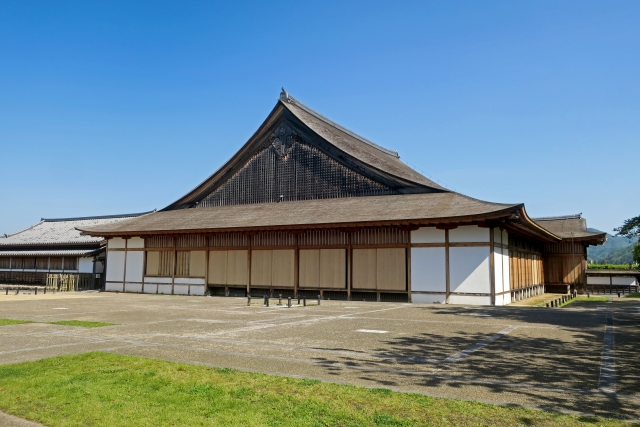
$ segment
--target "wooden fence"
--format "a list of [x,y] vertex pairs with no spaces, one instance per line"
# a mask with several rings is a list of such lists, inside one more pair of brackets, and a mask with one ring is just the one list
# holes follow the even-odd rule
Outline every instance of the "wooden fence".
[[94,286],[93,281],[93,274],[48,274],[46,281],[46,290],[65,292],[72,291],[77,291],[93,289]]

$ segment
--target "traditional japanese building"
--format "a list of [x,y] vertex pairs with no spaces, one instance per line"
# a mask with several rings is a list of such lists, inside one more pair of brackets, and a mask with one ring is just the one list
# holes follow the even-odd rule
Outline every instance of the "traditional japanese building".
[[567,238],[529,218],[523,204],[502,204],[478,200],[444,188],[401,162],[398,153],[384,148],[340,126],[295,100],[283,90],[277,104],[261,126],[230,160],[190,192],[161,211],[110,224],[77,227],[86,235],[108,238],[106,285],[107,291],[180,294],[253,295],[274,294],[345,299],[504,305],[545,290],[545,248],[563,244]]
[[135,217],[142,214],[85,217],[79,218],[43,219],[38,223],[16,233],[0,236],[0,285],[20,285],[45,286],[50,275],[72,275],[78,287],[88,289],[101,287],[104,281],[103,272],[105,259],[106,243],[105,238],[82,235],[75,227],[80,227],[104,225]]

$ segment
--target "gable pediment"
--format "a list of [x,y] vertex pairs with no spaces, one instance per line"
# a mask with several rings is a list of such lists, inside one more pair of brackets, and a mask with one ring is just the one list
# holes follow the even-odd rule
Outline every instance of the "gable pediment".
[[[301,114],[280,100],[266,120],[247,143],[224,165],[215,173],[192,191],[165,209],[170,210],[183,208],[286,201],[408,193],[417,193],[447,191],[440,187],[424,185],[382,170],[375,157],[368,156],[374,162],[366,162],[356,156],[350,146],[344,144],[340,145],[305,122]],[[396,156],[387,162],[402,164]],[[380,158],[391,157],[389,153],[379,153]],[[372,151],[372,147],[364,147],[366,150]],[[362,148],[352,143],[355,149]]]

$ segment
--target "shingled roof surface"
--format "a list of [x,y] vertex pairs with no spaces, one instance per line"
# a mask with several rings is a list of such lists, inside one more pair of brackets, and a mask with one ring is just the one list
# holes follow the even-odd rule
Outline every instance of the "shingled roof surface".
[[564,239],[571,238],[584,238],[606,236],[606,232],[591,232],[587,230],[586,218],[582,218],[579,214],[577,215],[561,216],[557,217],[533,218],[534,222],[558,236]]
[[370,222],[398,221],[472,217],[521,208],[522,204],[499,204],[482,201],[458,194],[459,193],[434,193],[376,196],[327,199],[260,204],[210,207],[157,212],[140,217],[97,227],[83,226],[77,227],[82,231],[98,235],[111,235],[135,233],[207,230],[247,229],[263,227],[298,227],[347,224]]
[[448,191],[448,190],[422,175],[401,161],[396,153],[378,146],[337,125],[316,112],[305,106],[287,94],[281,97],[281,103],[307,126],[321,137],[335,146],[339,149],[361,161],[382,171],[406,180],[433,188]]
[[43,245],[82,245],[99,243],[103,238],[83,235],[77,230],[77,227],[92,227],[116,223],[122,220],[138,216],[143,214],[129,214],[125,215],[61,219],[43,219],[38,223],[23,230],[7,236],[0,237],[0,250],[4,247],[30,246]]

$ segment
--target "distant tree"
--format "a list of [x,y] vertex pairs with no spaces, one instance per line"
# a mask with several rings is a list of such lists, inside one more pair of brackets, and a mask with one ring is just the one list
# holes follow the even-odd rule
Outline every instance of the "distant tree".
[[[640,237],[640,215],[624,221],[623,225],[620,227],[613,230],[617,232],[617,235],[622,236],[629,238]],[[640,239],[633,249],[633,257],[635,262],[640,264]]]

